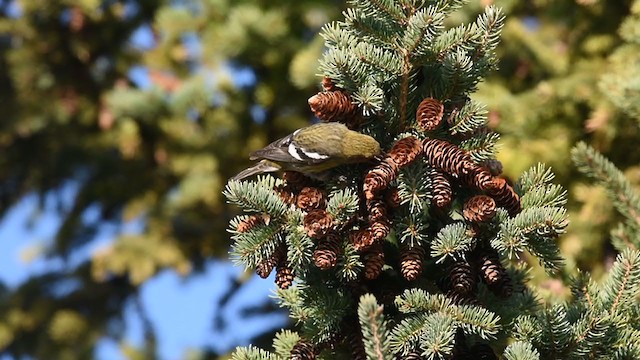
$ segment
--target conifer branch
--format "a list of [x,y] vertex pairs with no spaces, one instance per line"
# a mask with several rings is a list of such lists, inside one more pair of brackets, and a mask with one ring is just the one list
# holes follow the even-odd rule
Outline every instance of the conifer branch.
[[365,347],[369,359],[376,359],[383,360],[390,358],[389,347],[389,335],[383,313],[383,307],[377,304],[376,298],[370,294],[361,296],[358,308],[358,314],[360,326],[362,330]]
[[572,159],[580,171],[589,176],[595,179],[605,187],[615,206],[620,213],[635,224],[640,224],[640,195],[634,191],[632,187],[622,173],[608,160],[594,149],[586,144],[581,142],[573,148],[571,153]]

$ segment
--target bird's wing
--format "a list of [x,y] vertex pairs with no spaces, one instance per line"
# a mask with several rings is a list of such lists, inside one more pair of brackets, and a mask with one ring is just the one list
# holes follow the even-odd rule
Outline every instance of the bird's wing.
[[250,160],[266,159],[281,163],[304,164],[316,164],[321,163],[327,160],[328,156],[314,152],[305,150],[294,143],[293,136],[297,133],[294,133],[281,139],[275,141],[263,148],[254,152],[250,156]]

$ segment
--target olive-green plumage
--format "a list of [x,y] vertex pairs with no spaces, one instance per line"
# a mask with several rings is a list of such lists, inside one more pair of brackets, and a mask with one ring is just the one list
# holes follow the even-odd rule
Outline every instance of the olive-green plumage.
[[349,129],[343,124],[335,122],[316,124],[297,130],[293,133],[270,144],[262,149],[253,152],[250,156],[251,161],[261,159],[259,163],[237,174],[232,180],[239,180],[256,174],[284,170],[296,171],[311,175],[320,173],[340,165],[367,161],[379,155],[381,151],[379,143],[372,137]]

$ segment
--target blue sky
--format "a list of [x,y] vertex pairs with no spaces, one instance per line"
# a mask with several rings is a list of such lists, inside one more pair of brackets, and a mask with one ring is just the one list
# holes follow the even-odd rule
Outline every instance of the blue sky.
[[[257,305],[256,299],[267,301],[275,286],[272,278],[264,280],[254,276],[222,309],[216,307],[218,301],[226,292],[233,280],[242,276],[242,270],[223,260],[210,260],[203,273],[184,278],[171,271],[165,271],[145,283],[141,289],[141,299],[145,310],[152,323],[158,339],[159,352],[163,359],[181,359],[188,350],[209,347],[219,352],[225,352],[237,345],[246,345],[250,338],[269,328],[280,328],[286,324],[286,317],[281,314],[265,317],[243,318],[242,310]],[[55,208],[55,202],[68,203],[75,195],[76,187],[72,184],[66,184],[55,194],[47,195],[45,210],[39,213],[36,195],[27,196],[14,206],[0,223],[0,281],[13,288],[31,276],[66,266],[60,261],[44,260],[38,253],[38,249],[43,249],[51,242],[60,221]],[[97,249],[107,244],[120,233],[140,232],[141,224],[133,222],[120,227],[104,224],[96,237],[70,260],[70,265],[82,262]],[[125,340],[136,347],[143,344],[143,330],[140,316],[131,302],[125,310],[127,327]],[[124,359],[118,344],[111,340],[106,339],[99,343],[98,360],[115,360]],[[219,315],[229,326],[221,331],[213,326],[213,318]]]

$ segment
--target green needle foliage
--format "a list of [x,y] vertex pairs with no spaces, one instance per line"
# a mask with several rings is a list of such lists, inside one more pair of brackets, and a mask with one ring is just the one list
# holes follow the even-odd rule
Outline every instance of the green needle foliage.
[[[289,174],[280,186],[272,186],[263,178],[241,185],[231,181],[227,188],[227,198],[255,215],[271,219],[268,224],[249,227],[245,235],[235,238],[235,248],[256,252],[250,259],[241,262],[251,270],[256,260],[276,264],[277,297],[296,322],[297,334],[286,332],[274,339],[275,354],[258,353],[254,348],[239,348],[233,359],[263,359],[269,356],[300,359],[477,359],[634,359],[638,341],[629,338],[637,332],[640,265],[638,251],[625,249],[617,258],[609,274],[597,284],[584,274],[573,280],[573,295],[563,302],[543,301],[530,279],[531,261],[538,261],[550,275],[561,273],[565,264],[556,240],[568,229],[567,192],[554,182],[554,172],[540,163],[528,169],[511,185],[501,174],[495,155],[499,136],[492,131],[483,104],[470,98],[484,77],[495,68],[498,45],[505,19],[500,9],[489,5],[473,22],[454,23],[462,1],[377,1],[353,0],[342,21],[326,25],[322,32],[327,48],[320,62],[324,90],[317,97],[348,96],[353,108],[337,102],[313,110],[323,121],[340,121],[379,140],[386,155],[369,164],[331,170],[343,179],[338,182],[295,181]],[[595,171],[599,180],[613,182],[609,189],[628,218],[637,202],[627,183],[601,158],[579,146],[573,156]],[[270,251],[302,228],[309,236],[308,261],[291,261]],[[285,214],[269,204],[269,190],[286,200],[293,195]],[[272,246],[253,246],[258,237]],[[263,229],[272,229],[278,224],[279,237]],[[282,197],[282,187],[291,189],[291,194]],[[301,217],[301,222],[278,219]],[[290,242],[284,245],[291,254]]]

